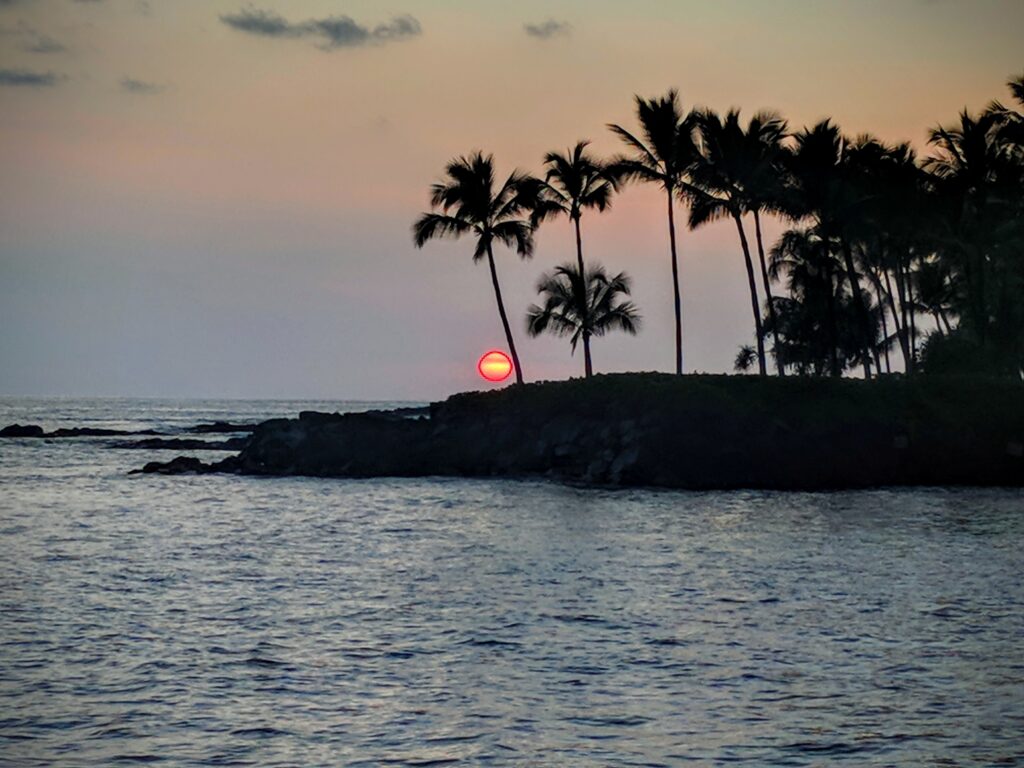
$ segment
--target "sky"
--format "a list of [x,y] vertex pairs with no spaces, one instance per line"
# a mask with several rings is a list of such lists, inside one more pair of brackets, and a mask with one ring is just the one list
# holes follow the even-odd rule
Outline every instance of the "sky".
[[[633,98],[678,89],[685,107],[776,109],[797,129],[831,116],[850,136],[866,132],[926,149],[927,129],[1006,95],[1005,80],[1024,70],[1024,3],[1019,0],[673,0],[390,0],[0,0],[0,395],[428,400],[485,386],[474,369],[480,354],[505,344],[486,265],[472,263],[472,243],[444,241],[415,250],[409,232],[448,160],[476,149],[494,154],[499,171],[540,171],[543,155],[587,138],[602,157],[620,150],[606,123],[634,126]],[[674,364],[670,268],[664,200],[655,189],[628,187],[606,213],[584,215],[585,258],[631,274],[644,325],[638,337],[609,336],[593,342],[596,371],[671,370]],[[733,225],[723,221],[680,236],[685,369],[728,373],[739,347],[754,338],[743,261]],[[564,221],[543,225],[530,262],[502,249],[495,256],[527,381],[582,375],[581,353],[571,358],[566,339],[526,337],[524,318],[541,272],[574,257],[572,232]],[[783,225],[769,221],[767,235],[778,235]]]

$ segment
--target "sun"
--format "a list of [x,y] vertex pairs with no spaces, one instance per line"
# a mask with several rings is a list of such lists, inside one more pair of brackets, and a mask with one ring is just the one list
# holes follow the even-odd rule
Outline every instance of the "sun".
[[480,375],[486,380],[492,382],[499,382],[504,380],[509,377],[513,369],[512,361],[505,353],[499,350],[492,350],[483,355],[478,362],[477,369]]

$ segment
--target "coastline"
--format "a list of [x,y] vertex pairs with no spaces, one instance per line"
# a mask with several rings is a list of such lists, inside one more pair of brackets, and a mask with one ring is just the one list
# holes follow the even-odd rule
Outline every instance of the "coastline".
[[304,412],[294,419],[273,419],[257,425],[239,454],[210,464],[183,455],[169,462],[149,462],[141,472],[166,474],[220,472],[264,476],[373,477],[457,476],[464,477],[542,477],[593,485],[709,489],[829,490],[866,487],[963,485],[1024,487],[1024,385],[1014,380],[976,377],[887,378],[874,381],[705,375],[646,374],[605,374],[592,379],[530,384],[488,392],[461,393],[425,408],[345,414]]

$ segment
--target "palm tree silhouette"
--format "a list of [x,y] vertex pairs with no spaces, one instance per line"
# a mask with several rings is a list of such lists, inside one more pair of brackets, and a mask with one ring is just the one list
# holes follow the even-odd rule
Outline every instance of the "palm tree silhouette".
[[[790,296],[776,298],[776,316],[772,323],[777,325],[781,345],[777,353],[800,374],[839,376],[848,364],[850,356],[846,349],[849,323],[849,301],[844,302],[841,277],[842,266],[827,243],[818,235],[815,228],[786,230],[772,249],[770,268],[772,277],[784,279]],[[740,354],[736,363],[749,362],[751,356]]]
[[629,148],[634,154],[615,158],[610,165],[610,171],[616,179],[658,184],[665,190],[667,201],[675,316],[675,352],[676,374],[682,374],[682,331],[678,260],[674,218],[675,195],[685,187],[687,175],[693,164],[696,151],[693,135],[694,121],[692,114],[683,116],[677,93],[673,88],[663,98],[647,99],[635,96],[637,117],[641,127],[642,139],[616,124],[608,126]]
[[543,275],[537,283],[537,291],[543,298],[543,306],[530,305],[527,315],[527,331],[533,337],[547,331],[559,336],[570,336],[571,349],[574,354],[578,342],[583,340],[585,375],[589,379],[593,374],[590,341],[592,336],[602,336],[608,331],[621,330],[635,336],[640,326],[640,316],[632,301],[620,301],[621,296],[630,294],[631,280],[624,272],[610,277],[600,265],[595,265],[581,272],[576,265],[566,263]]
[[[745,209],[753,215],[755,234],[763,286],[765,291],[769,323],[774,330],[777,326],[775,304],[763,240],[761,222],[761,213],[783,214],[786,206],[786,173],[784,159],[787,151],[783,144],[788,128],[787,122],[777,113],[769,111],[759,111],[751,119],[746,132],[747,160],[749,164],[744,192]],[[776,354],[776,366],[780,376],[785,376],[785,365]],[[779,343],[778,332],[773,330],[773,337],[777,347]]]
[[503,302],[495,265],[492,244],[497,241],[515,250],[522,258],[530,258],[533,250],[533,228],[527,217],[535,204],[536,180],[518,171],[513,171],[501,186],[496,189],[493,156],[476,151],[468,156],[455,158],[445,168],[447,179],[431,187],[431,205],[436,210],[422,214],[412,227],[415,247],[422,248],[430,239],[446,237],[456,239],[466,234],[477,238],[472,260],[487,258],[498,309],[515,370],[517,384],[523,384],[522,369]]
[[746,268],[755,328],[757,356],[760,376],[767,373],[760,305],[758,298],[756,279],[750,250],[742,218],[748,207],[746,191],[750,185],[749,177],[754,168],[747,136],[739,122],[739,110],[729,110],[724,119],[712,110],[703,110],[695,115],[700,141],[698,156],[690,173],[691,181],[686,190],[690,203],[689,227],[693,229],[722,218],[732,218],[737,228]]
[[577,262],[580,273],[584,274],[584,265],[580,221],[583,209],[592,208],[602,212],[610,208],[612,195],[615,190],[615,180],[608,175],[604,164],[586,152],[589,141],[578,141],[574,148],[565,153],[552,152],[545,155],[546,174],[538,189],[538,201],[532,216],[532,223],[536,226],[548,217],[566,215],[574,224],[576,240]]
[[859,283],[859,275],[854,265],[850,240],[851,228],[865,199],[855,185],[851,183],[851,169],[848,161],[847,140],[830,120],[826,119],[811,128],[806,128],[794,136],[796,146],[787,159],[793,182],[792,187],[798,208],[790,211],[792,219],[811,218],[827,247],[835,249],[842,257],[860,327],[862,342],[862,360],[865,378],[871,377],[871,337],[870,318]]

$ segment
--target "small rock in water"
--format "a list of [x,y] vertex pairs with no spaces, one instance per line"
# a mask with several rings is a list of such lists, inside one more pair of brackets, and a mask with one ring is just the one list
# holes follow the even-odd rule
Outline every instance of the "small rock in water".
[[[145,465],[140,473],[149,474],[164,474],[168,475],[192,473],[203,473],[209,469],[200,459],[180,456],[168,462],[150,462]],[[135,473],[140,472],[137,469]]]
[[26,425],[14,424],[0,429],[0,437],[42,437],[45,431],[39,425]]

